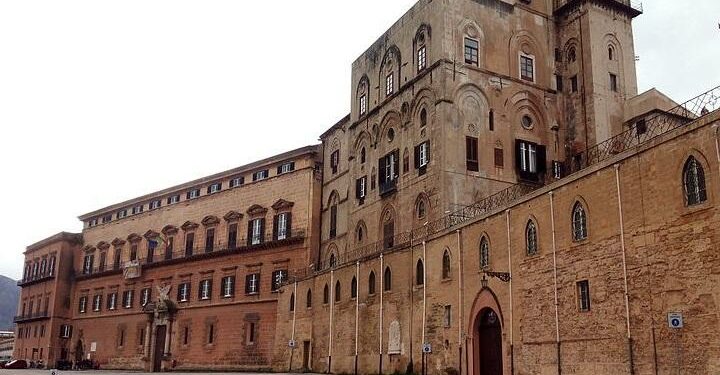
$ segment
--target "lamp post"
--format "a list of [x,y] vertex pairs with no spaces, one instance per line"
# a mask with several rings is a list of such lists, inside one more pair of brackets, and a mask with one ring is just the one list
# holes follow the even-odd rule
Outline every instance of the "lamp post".
[[496,272],[484,270],[483,273],[483,277],[481,281],[482,288],[488,288],[489,278],[496,278],[505,283],[510,282],[511,278],[511,274],[507,272]]

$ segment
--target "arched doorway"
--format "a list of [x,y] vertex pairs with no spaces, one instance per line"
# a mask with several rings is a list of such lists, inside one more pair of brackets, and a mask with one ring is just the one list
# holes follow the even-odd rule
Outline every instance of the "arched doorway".
[[480,375],[503,375],[502,350],[502,331],[499,317],[495,311],[490,308],[485,308],[478,315],[475,327],[477,337],[478,349],[476,352],[478,356],[479,372]]

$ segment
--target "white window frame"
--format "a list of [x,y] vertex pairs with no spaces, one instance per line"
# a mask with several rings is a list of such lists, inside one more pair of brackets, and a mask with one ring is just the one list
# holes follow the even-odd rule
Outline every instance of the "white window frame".
[[127,217],[127,209],[125,209],[117,212],[116,216],[119,220],[120,219]]
[[124,305],[122,306],[126,309],[128,309],[132,308],[133,296],[133,291],[125,291],[124,294],[125,294],[123,299]]
[[116,310],[117,306],[116,307],[117,297],[117,292],[116,292],[109,294],[109,304],[108,309],[111,310]]
[[281,174],[288,173],[293,171],[292,166],[293,166],[292,162],[288,162],[283,164],[282,164],[280,168]]
[[210,186],[210,194],[213,194],[218,192],[221,191],[221,183],[216,183],[211,185]]
[[150,301],[151,288],[150,290],[150,288],[146,288],[142,290],[141,300],[141,304],[144,308]]
[[133,215],[142,213],[144,210],[144,205],[137,205],[139,206],[134,206],[132,209],[132,213]]
[[174,195],[169,197],[169,204],[175,204],[180,202],[180,195]]
[[278,215],[278,227],[277,240],[283,240],[287,238],[287,222],[287,213],[282,213]]
[[387,97],[391,96],[394,92],[394,72],[392,72],[386,76],[386,84],[385,89],[386,97]]
[[233,296],[234,281],[232,276],[227,276],[223,278],[223,297],[225,298],[229,298]]
[[257,294],[258,292],[258,275],[256,274],[251,274],[250,277],[250,284],[248,290],[249,294]]
[[209,300],[210,298],[210,281],[211,280],[208,279],[201,281],[200,288],[201,288],[200,299],[203,300]]
[[360,192],[359,194],[361,199],[366,197],[367,191],[367,178],[366,176],[362,176],[364,177],[360,178]]
[[359,112],[361,116],[367,113],[367,98],[366,94],[362,94],[359,99]]
[[238,187],[242,185],[241,180],[242,182],[242,178],[240,177],[235,177],[237,178],[233,178],[230,182],[230,187],[233,188]]
[[61,338],[70,338],[71,330],[71,326],[69,325],[62,325],[61,328]]
[[525,142],[521,142],[521,170],[524,172],[533,173],[537,173],[537,146],[531,143]]
[[429,164],[428,151],[428,146],[429,146],[428,142],[423,142],[420,146],[420,156],[419,154],[420,160],[420,167],[424,167],[428,165]]
[[420,72],[426,68],[427,66],[427,54],[426,56],[427,50],[426,45],[423,45],[418,48],[417,56],[418,60],[418,72]]
[[79,312],[82,313],[86,313],[87,303],[87,296],[82,296],[80,299],[79,304],[80,304],[79,308]]
[[[525,52],[520,52],[519,55],[518,66],[519,78],[524,81],[535,83],[537,78],[536,69],[536,60],[534,55],[523,53]],[[523,58],[526,58],[531,60],[532,64],[532,79],[530,80],[523,78],[522,68],[523,64]]]
[[93,311],[95,312],[99,312],[101,308],[101,295],[95,295],[93,301]]
[[255,219],[251,221],[252,225],[252,233],[251,244],[253,245],[257,245],[261,243],[262,243],[261,223],[261,219]]
[[189,192],[190,196],[190,199],[195,199],[200,197],[200,189],[194,189]]
[[180,291],[180,297],[178,302],[188,302],[189,298],[189,283],[183,283],[179,285]]

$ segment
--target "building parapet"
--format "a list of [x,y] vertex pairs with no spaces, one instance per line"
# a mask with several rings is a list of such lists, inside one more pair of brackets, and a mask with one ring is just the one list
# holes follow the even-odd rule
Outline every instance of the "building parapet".
[[[632,0],[591,0],[603,5],[627,12],[633,18],[638,16],[643,13],[643,7],[641,2]],[[553,8],[556,15],[561,14],[587,0],[554,0],[554,6]]]
[[41,320],[48,319],[50,318],[49,312],[46,309],[46,311],[31,313],[14,317],[14,323],[24,323]]

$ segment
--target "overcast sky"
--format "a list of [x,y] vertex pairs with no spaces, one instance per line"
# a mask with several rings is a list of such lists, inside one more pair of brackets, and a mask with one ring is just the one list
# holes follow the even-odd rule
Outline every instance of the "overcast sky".
[[[2,163],[0,195],[5,200],[0,217],[2,240],[0,274],[15,278],[21,277],[22,253],[27,245],[61,231],[80,231],[78,215],[127,199],[227,169],[294,148],[316,143],[319,135],[350,111],[350,64],[416,1],[410,0],[218,1],[133,1],[18,0],[0,2],[0,156]],[[645,2],[645,13],[634,22],[640,92],[655,86],[680,102],[720,84],[720,29],[720,3],[716,0],[650,0]]]

